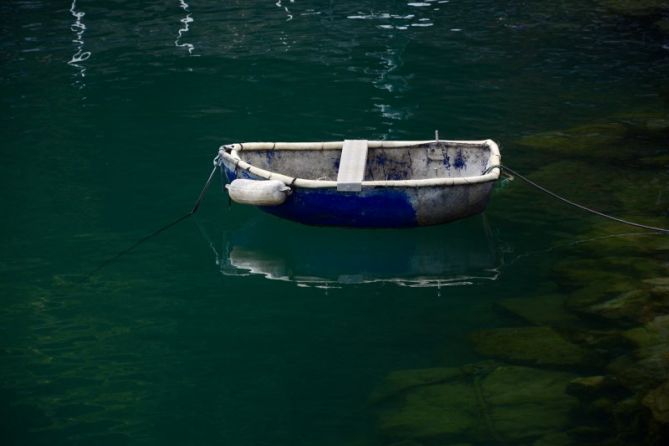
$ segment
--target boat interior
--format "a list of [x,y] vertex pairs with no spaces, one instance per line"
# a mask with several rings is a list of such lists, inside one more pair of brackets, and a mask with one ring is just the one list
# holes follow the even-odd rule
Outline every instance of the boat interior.
[[306,149],[276,148],[243,150],[239,152],[240,158],[255,167],[293,177],[316,180],[334,181],[340,179],[343,171],[359,171],[360,180],[367,181],[409,180],[443,178],[471,177],[481,175],[487,167],[491,152],[487,144],[458,143],[438,141],[395,147],[367,147],[365,141],[364,154],[359,145],[352,149],[353,155],[347,156],[347,140],[342,148],[332,149]]

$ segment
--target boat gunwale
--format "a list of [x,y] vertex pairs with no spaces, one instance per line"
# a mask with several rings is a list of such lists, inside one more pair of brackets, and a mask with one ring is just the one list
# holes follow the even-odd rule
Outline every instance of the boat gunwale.
[[[450,178],[446,177],[406,180],[393,180],[361,181],[362,188],[395,187],[421,187],[444,186],[471,185],[496,181],[500,175],[501,157],[498,146],[492,139],[476,141],[440,140],[406,141],[368,141],[368,148],[411,148],[433,143],[440,143],[455,146],[466,146],[490,149],[490,155],[484,171],[491,170],[483,175]],[[271,143],[265,142],[242,143],[224,145],[219,148],[219,157],[231,162],[236,167],[267,180],[278,180],[287,185],[310,189],[329,188],[337,188],[337,181],[329,180],[316,180],[284,175],[279,173],[256,167],[241,159],[240,152],[246,151],[277,150],[338,150],[343,147],[344,141],[336,141],[334,142],[306,142],[302,143],[276,142]]]

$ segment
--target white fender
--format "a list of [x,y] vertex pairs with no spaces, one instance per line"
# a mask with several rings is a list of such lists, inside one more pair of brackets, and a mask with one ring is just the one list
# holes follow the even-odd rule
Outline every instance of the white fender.
[[225,186],[228,191],[230,198],[237,203],[254,205],[259,206],[274,206],[283,204],[287,197],[292,192],[290,188],[282,182],[277,180],[262,180],[236,179],[229,184]]

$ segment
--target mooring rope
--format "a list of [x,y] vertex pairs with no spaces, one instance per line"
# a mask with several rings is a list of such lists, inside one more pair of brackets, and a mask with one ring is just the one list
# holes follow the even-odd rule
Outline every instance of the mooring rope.
[[210,185],[216,171],[220,165],[218,158],[214,160],[214,167],[211,172],[200,193],[191,210],[187,213],[165,225],[138,240],[132,245],[116,254],[104,261],[86,276],[86,279],[88,279],[119,258],[130,253],[144,243],[192,216],[198,211],[201,204]]
[[[86,280],[119,258],[130,253],[144,243],[194,215],[198,211],[215,174],[222,163],[218,156],[214,160],[214,166],[200,193],[191,210],[187,213],[154,231],[138,240],[132,245],[109,258],[100,264],[86,276]],[[555,193],[540,185],[514,170],[505,165],[498,164],[489,167],[481,174],[484,175],[496,168],[509,173],[537,189],[560,201],[582,210],[619,223],[665,234],[669,234],[669,229],[646,225],[619,218],[596,210],[575,202]]]
[[560,201],[582,210],[616,222],[635,227],[641,228],[666,234],[669,234],[669,229],[646,225],[616,217],[575,202],[555,193],[540,185],[505,165],[500,165],[489,166],[483,173],[483,176],[496,168],[503,170],[524,181],[528,184]]

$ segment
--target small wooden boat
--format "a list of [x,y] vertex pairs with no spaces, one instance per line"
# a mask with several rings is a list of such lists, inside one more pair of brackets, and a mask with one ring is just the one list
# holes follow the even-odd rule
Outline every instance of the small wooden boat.
[[408,227],[440,224],[467,217],[482,212],[486,207],[495,181],[499,178],[501,158],[497,144],[493,140],[470,141],[450,141],[437,139],[424,141],[383,141],[349,140],[334,142],[268,143],[241,143],[221,146],[215,161],[225,172],[230,184],[226,186],[232,200],[240,203],[256,205],[263,210],[277,216],[312,225],[363,227]]

